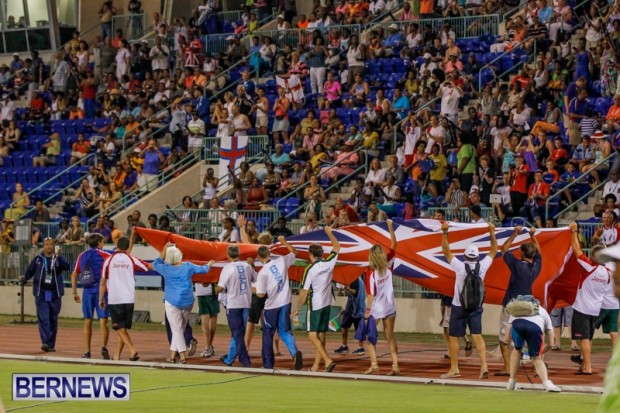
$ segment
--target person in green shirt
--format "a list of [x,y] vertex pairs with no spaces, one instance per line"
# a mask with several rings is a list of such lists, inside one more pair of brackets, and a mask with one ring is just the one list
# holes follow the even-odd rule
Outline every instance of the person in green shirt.
[[468,193],[472,185],[476,166],[476,152],[474,146],[467,140],[463,137],[457,138],[457,145],[459,148],[457,155],[457,176],[458,174],[462,190]]
[[[605,389],[598,406],[597,413],[614,413],[620,411],[620,346],[615,346],[612,356],[607,366],[604,384]],[[614,290],[616,297],[620,298],[620,243],[608,248],[604,249],[597,254],[597,261],[601,262],[614,261],[616,266],[613,276],[614,284]]]

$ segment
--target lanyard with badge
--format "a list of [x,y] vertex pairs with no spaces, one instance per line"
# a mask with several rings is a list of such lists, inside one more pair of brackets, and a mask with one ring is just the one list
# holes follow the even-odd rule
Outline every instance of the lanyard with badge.
[[47,285],[51,285],[53,280],[52,277],[52,266],[52,262],[46,257],[44,257],[44,283]]

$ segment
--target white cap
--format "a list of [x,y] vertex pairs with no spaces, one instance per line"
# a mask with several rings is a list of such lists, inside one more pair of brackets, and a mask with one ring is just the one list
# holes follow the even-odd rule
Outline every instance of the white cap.
[[389,29],[398,30],[398,25],[394,23],[392,25],[391,23],[388,27]]
[[465,257],[474,259],[479,257],[479,251],[477,247],[473,245],[469,245],[465,250],[465,254],[464,252]]
[[424,59],[428,59],[432,58],[432,55],[431,54],[427,52],[427,54],[426,52],[423,56]]
[[600,263],[604,263],[610,261],[620,261],[620,244],[617,244],[611,247],[607,248],[600,251],[596,254],[595,261]]
[[476,185],[472,185],[471,189],[470,187],[469,195],[471,195],[475,192],[479,192],[480,190],[478,186]]

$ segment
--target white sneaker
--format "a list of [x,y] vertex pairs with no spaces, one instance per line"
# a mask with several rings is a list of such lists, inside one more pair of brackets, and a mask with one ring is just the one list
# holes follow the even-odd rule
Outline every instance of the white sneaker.
[[205,358],[210,357],[209,350],[210,349],[205,348],[201,353],[201,357]]
[[514,379],[509,379],[509,380],[506,387],[509,390],[515,390],[516,388],[516,380]]
[[554,385],[554,384],[551,380],[547,380],[547,381],[543,383],[543,385],[546,391],[549,392],[561,392],[562,390],[558,386]]
[[209,346],[208,353],[209,351],[209,355],[208,357],[214,356],[216,354],[215,350],[213,346],[211,346],[210,348]]

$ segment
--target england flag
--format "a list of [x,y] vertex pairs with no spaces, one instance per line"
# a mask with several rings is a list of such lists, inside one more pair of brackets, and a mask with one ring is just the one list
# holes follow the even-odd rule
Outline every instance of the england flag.
[[234,176],[237,174],[237,170],[242,162],[246,160],[248,141],[248,137],[234,135],[231,137],[222,137],[220,143],[220,159],[218,176],[220,181],[226,184],[232,184]]

